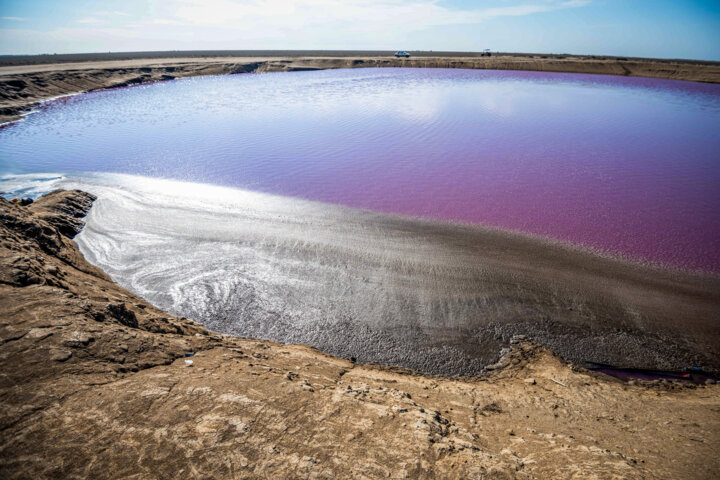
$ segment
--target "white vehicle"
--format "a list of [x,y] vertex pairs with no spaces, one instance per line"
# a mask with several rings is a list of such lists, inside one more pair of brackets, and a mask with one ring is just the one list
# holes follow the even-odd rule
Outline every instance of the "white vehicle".
[[407,52],[405,51],[399,51],[395,53],[394,56],[400,58],[400,57],[409,58],[410,56],[411,55]]

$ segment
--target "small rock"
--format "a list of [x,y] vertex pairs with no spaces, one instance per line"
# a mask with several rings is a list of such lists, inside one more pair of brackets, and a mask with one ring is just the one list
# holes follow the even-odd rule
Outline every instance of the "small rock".
[[53,350],[51,354],[50,355],[50,359],[54,361],[60,362],[64,362],[68,360],[72,355],[73,354],[69,351],[65,350]]
[[47,273],[53,275],[57,275],[59,271],[58,267],[55,265],[50,264],[45,266],[44,269]]
[[480,410],[484,413],[482,414],[489,413],[502,413],[503,411],[501,407],[496,402],[492,402],[492,403],[486,405]]
[[41,340],[50,336],[54,334],[50,328],[33,328],[26,333],[27,338],[32,338],[37,340]]
[[515,436],[515,433],[513,429],[509,429],[505,431],[507,432],[506,433],[510,436]]
[[138,322],[135,313],[131,310],[127,309],[126,305],[121,302],[109,304],[106,309],[109,315],[114,318],[120,323],[126,326],[133,328],[138,328]]
[[73,332],[70,336],[63,339],[63,345],[74,348],[81,348],[87,346],[90,342],[94,341],[94,338],[84,333],[80,332]]
[[186,367],[192,367],[194,362],[192,361],[194,360],[186,359],[184,361]]
[[529,385],[534,385],[536,384],[536,380],[533,378],[527,378],[523,380],[523,382]]

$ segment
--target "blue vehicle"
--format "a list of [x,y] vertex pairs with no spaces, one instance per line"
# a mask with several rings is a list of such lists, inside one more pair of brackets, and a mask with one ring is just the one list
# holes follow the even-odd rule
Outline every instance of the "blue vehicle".
[[410,54],[408,52],[404,51],[399,51],[394,54],[395,57],[400,58],[400,57],[409,58],[410,56]]

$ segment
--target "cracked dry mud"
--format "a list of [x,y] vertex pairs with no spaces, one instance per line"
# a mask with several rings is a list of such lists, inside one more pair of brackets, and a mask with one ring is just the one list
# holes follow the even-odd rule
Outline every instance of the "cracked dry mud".
[[720,385],[686,386],[661,383],[631,385],[572,367],[544,348],[517,340],[496,370],[480,379],[458,379],[424,376],[405,370],[357,364],[307,348],[213,334],[192,321],[167,315],[111,282],[107,276],[84,260],[71,239],[94,199],[85,192],[54,192],[25,208],[0,199],[0,476],[7,478],[594,478],[712,478],[720,469]]

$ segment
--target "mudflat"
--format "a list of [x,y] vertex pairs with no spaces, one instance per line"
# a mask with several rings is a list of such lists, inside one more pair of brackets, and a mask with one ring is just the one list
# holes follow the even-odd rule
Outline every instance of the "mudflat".
[[208,187],[205,191],[184,183],[108,175],[94,180],[62,180],[58,187],[83,189],[99,196],[77,241],[87,260],[111,275],[122,286],[137,292],[160,309],[191,318],[213,331],[292,344],[308,344],[333,355],[441,375],[477,375],[494,362],[515,335],[522,335],[579,365],[602,364],[618,367],[681,371],[694,367],[720,373],[720,280],[718,276],[659,268],[600,255],[591,251],[504,230],[400,216],[256,192]]
[[695,386],[653,381],[628,384],[569,365],[546,349],[516,336],[494,370],[479,379],[456,379],[418,375],[410,371],[354,363],[302,346],[290,346],[211,333],[189,320],[168,315],[117,285],[83,258],[73,240],[95,198],[81,191],[57,191],[24,208],[0,199],[0,398],[0,472],[4,478],[54,477],[155,478],[186,476],[213,478],[522,478],[711,478],[720,467],[716,453],[720,438],[720,385]]
[[275,51],[201,51],[197,52],[154,52],[21,56],[0,56],[0,122],[12,121],[31,109],[40,101],[59,96],[106,88],[111,88],[191,76],[260,72],[310,70],[338,68],[386,67],[453,68],[517,70],[601,74],[648,77],[703,82],[720,83],[720,62],[533,54],[497,54],[491,57],[483,57],[476,53],[450,52],[417,52],[409,59],[393,57],[391,52]]

